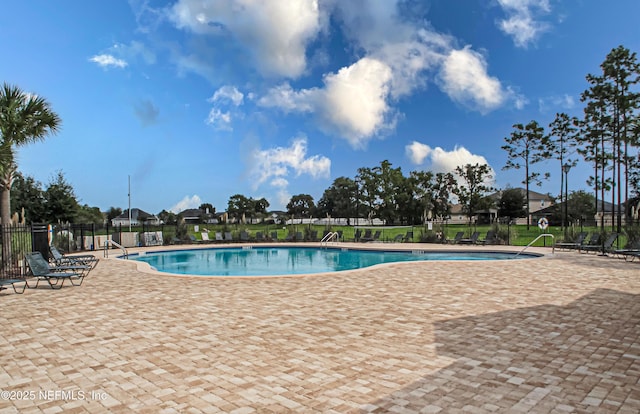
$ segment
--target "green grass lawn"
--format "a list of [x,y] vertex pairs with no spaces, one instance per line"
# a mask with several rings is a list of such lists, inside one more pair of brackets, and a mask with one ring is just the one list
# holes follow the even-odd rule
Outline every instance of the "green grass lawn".
[[[275,231],[279,240],[284,240],[289,233],[308,233],[312,231],[317,231],[318,239],[322,238],[325,230],[342,231],[344,241],[354,241],[355,230],[354,226],[331,226],[302,224],[284,225],[249,224],[217,225],[200,224],[187,226],[188,234],[194,236],[196,240],[202,240],[202,232],[207,231],[210,240],[215,240],[215,232],[231,231],[235,240],[239,239],[240,231],[246,230],[251,238],[255,238],[257,232],[261,232],[269,237]],[[469,237],[474,231],[480,232],[480,240],[484,239],[487,233],[491,229],[492,225],[482,225],[470,226],[463,224],[448,225],[434,224],[432,231],[422,225],[410,227],[387,227],[383,226],[372,228],[372,233],[379,229],[382,233],[379,241],[386,242],[392,241],[398,234],[403,236],[409,231],[413,231],[413,241],[418,242],[430,240],[435,241],[435,232],[442,232],[448,240],[452,240],[459,231],[465,231],[465,237]],[[500,225],[500,231],[504,234],[504,238],[509,237],[510,245],[519,246],[524,246],[528,244],[543,232],[535,223],[527,229],[526,225]],[[162,230],[165,243],[175,237],[176,229],[175,225],[166,225],[157,228],[145,229],[149,231]],[[549,227],[544,233],[552,234],[556,242],[565,239],[561,227]],[[544,238],[537,241],[533,246],[550,246],[553,241],[549,238]],[[597,227],[585,227],[583,228],[574,228],[573,232],[585,231],[591,233],[600,231]],[[618,239],[618,245],[622,247],[626,244],[626,237],[622,234]],[[141,228],[133,227],[132,231],[142,231]],[[112,234],[118,230],[112,229],[110,233]]]
[[[198,240],[202,239],[201,233],[204,229],[208,230],[210,239],[215,239],[215,232],[231,231],[234,237],[238,240],[240,231],[246,230],[252,238],[258,231],[268,236],[273,232],[277,232],[278,240],[283,240],[290,233],[317,231],[319,239],[321,238],[325,230],[342,231],[344,241],[354,241],[355,228],[351,226],[331,226],[302,224],[286,225],[269,225],[257,224],[255,225],[231,225],[227,226],[217,225],[199,225],[199,232],[195,232],[193,224],[188,227],[189,234],[193,234]],[[475,231],[480,232],[481,241],[490,229],[492,225],[483,225],[471,226],[460,224],[454,225],[435,225],[430,232],[425,226],[401,227],[387,227],[381,226],[372,229],[375,234],[376,229],[382,232],[380,240],[384,242],[392,241],[398,235],[405,235],[407,231],[413,231],[414,236],[413,242],[421,242],[423,236],[437,232],[441,232],[446,235],[446,239],[450,240],[454,238],[457,232],[464,231],[467,238]],[[526,225],[515,225],[507,226],[501,226],[502,231],[508,234],[511,245],[524,246],[528,244],[542,233],[552,234],[556,242],[564,239],[564,233],[560,227],[549,227],[544,232],[534,224],[527,229]],[[549,246],[553,243],[551,238],[544,238],[537,241],[533,246]],[[573,232],[585,231],[591,233],[599,231],[597,227],[584,227],[583,229],[575,228]],[[622,247],[626,241],[624,235],[617,240]]]

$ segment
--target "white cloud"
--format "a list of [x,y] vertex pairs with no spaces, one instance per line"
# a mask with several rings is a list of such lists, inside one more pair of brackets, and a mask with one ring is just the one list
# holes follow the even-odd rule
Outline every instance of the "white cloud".
[[415,141],[405,147],[405,151],[407,155],[412,162],[417,165],[422,165],[427,156],[432,152],[431,147],[425,144]]
[[277,107],[286,112],[313,112],[318,116],[320,127],[345,139],[355,148],[363,147],[368,141],[382,130],[393,126],[393,120],[388,119],[391,109],[387,102],[392,74],[390,68],[382,62],[371,58],[363,58],[352,65],[341,69],[336,73],[324,75],[324,88],[312,88],[295,91],[287,83],[272,89],[264,96],[257,101],[259,105],[267,107]]
[[235,86],[225,85],[218,89],[209,100],[209,102],[217,102],[221,101],[226,102],[231,102],[233,105],[238,106],[242,104],[244,96]]
[[539,111],[542,113],[552,112],[556,112],[573,109],[575,106],[575,99],[571,96],[567,94],[562,95],[558,95],[541,98],[538,101]]
[[123,68],[128,65],[126,61],[115,57],[113,55],[105,54],[102,54],[93,56],[89,60],[95,63],[104,68],[111,67],[116,67]]
[[535,19],[540,15],[550,13],[550,5],[548,0],[498,0],[499,5],[501,6],[508,18],[498,21],[498,27],[506,34],[512,37],[517,47],[527,47],[529,43],[535,41],[539,35],[548,29],[548,25],[544,22]]
[[468,46],[459,50],[452,50],[445,59],[439,75],[439,79],[442,90],[447,93],[452,100],[483,113],[487,113],[503,104],[509,96],[508,92],[504,89],[498,79],[487,74],[487,64],[483,56]]
[[187,29],[195,33],[230,37],[250,51],[254,57],[257,68],[262,74],[296,78],[306,70],[306,45],[320,33],[322,24],[321,11],[317,0],[277,1],[221,0],[180,0],[169,10],[170,18],[179,29]]
[[[413,163],[417,165],[421,165],[426,162],[426,169],[436,173],[440,172],[446,173],[455,171],[456,167],[468,164],[489,164],[484,156],[473,154],[465,148],[460,146],[455,146],[453,150],[447,151],[440,147],[431,148],[429,145],[414,141],[405,147],[406,154]],[[491,174],[495,175],[492,168]]]
[[244,96],[235,86],[225,85],[217,90],[208,101],[214,104],[214,107],[211,109],[205,122],[216,129],[221,130],[232,131],[232,114],[230,110],[224,111],[219,108],[224,107],[228,108],[231,106],[237,107],[243,104]]
[[297,177],[303,174],[316,178],[329,178],[331,163],[329,158],[319,155],[307,156],[307,137],[299,137],[294,139],[289,147],[278,147],[264,150],[256,149],[250,154],[249,162],[251,166],[249,173],[254,189],[268,181],[271,186],[278,189],[279,198],[289,197],[287,190],[289,183],[287,177],[291,174]]
[[231,125],[232,119],[230,112],[223,112],[217,108],[212,108],[209,113],[207,119],[205,120],[206,124],[210,125],[215,129],[229,131],[233,130]]
[[187,209],[198,208],[202,203],[201,198],[197,195],[189,196],[187,195],[181,200],[168,210],[176,214],[177,214]]

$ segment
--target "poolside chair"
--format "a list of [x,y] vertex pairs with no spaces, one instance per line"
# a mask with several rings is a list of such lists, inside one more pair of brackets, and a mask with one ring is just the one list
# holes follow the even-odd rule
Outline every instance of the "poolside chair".
[[412,231],[407,231],[404,237],[403,241],[406,242],[413,242],[414,234],[414,232]]
[[215,240],[216,242],[220,242],[224,241],[223,236],[221,232],[215,232]]
[[224,235],[224,241],[229,242],[233,242],[234,240],[231,232],[225,232]]
[[[5,289],[9,290],[5,287],[10,285],[13,289],[15,293],[22,294],[27,287],[29,287],[26,279],[22,278],[11,278],[4,279],[0,278],[0,291]],[[20,283],[25,283],[21,286],[19,286]]]
[[240,232],[240,241],[242,242],[246,242],[250,241],[250,238],[248,232],[245,230],[244,230]]
[[356,242],[360,240],[362,233],[363,232],[359,229],[356,229],[355,233],[354,234],[354,241]]
[[633,242],[629,243],[622,249],[616,249],[612,251],[617,257],[621,257],[625,259],[625,261],[633,261],[636,257],[640,257],[640,239],[638,239]]
[[65,266],[74,265],[89,266],[92,270],[98,263],[100,259],[95,256],[90,254],[74,255],[64,255],[54,246],[49,246],[50,253],[54,263],[57,266]]
[[596,232],[591,235],[587,241],[579,246],[578,245],[578,249],[580,252],[583,248],[587,248],[590,246],[600,246],[601,244],[601,234]]
[[284,240],[284,241],[288,242],[292,242],[295,241],[295,233],[293,232],[289,232],[286,236]]
[[366,229],[364,234],[360,239],[359,241],[365,242],[370,241],[373,239],[372,236],[372,230],[370,229]]
[[589,233],[585,232],[580,232],[576,237],[575,241],[573,242],[560,242],[555,244],[555,248],[562,249],[579,249],[585,241]]
[[256,236],[255,238],[257,242],[262,242],[266,241],[266,239],[263,233],[264,232],[259,231],[257,233],[256,231]]
[[496,232],[492,230],[489,230],[483,240],[476,241],[480,244],[487,245],[496,244],[498,240],[497,237]]
[[462,231],[458,231],[460,232],[457,232],[453,240],[448,241],[453,244],[457,244],[462,240],[464,236],[464,232]]
[[294,241],[304,241],[304,237],[302,232],[296,232]]
[[393,239],[392,241],[396,243],[398,242],[402,242],[405,236],[402,234],[397,234]]
[[461,244],[476,244],[480,234],[479,232],[475,231],[471,236],[470,238],[466,239],[460,239],[458,243]]
[[75,286],[80,286],[85,276],[85,273],[90,266],[59,266],[51,267],[39,251],[25,254],[25,258],[31,272],[32,276],[36,278],[36,284],[32,287],[36,288],[41,280],[45,280],[52,289],[61,289],[65,281],[68,280]]
[[279,241],[277,231],[272,231],[270,235],[270,239],[273,241]]
[[201,232],[202,242],[206,242],[207,243],[212,241],[209,238],[208,232]]
[[618,234],[614,232],[610,234],[607,238],[601,245],[597,245],[583,246],[580,250],[586,253],[591,252],[601,252],[604,254],[612,252],[612,246],[618,237]]
[[318,238],[318,231],[316,230],[312,230],[309,234],[309,241],[313,241],[314,242],[319,241]]
[[368,241],[372,242],[379,241],[379,240],[381,236],[381,232],[380,230],[376,230],[374,234]]

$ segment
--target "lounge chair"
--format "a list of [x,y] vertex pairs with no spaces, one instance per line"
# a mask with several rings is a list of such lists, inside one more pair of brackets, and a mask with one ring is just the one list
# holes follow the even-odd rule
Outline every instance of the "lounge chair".
[[318,231],[314,230],[312,230],[309,234],[309,241],[313,241],[314,242],[319,241],[318,238]]
[[[4,287],[10,285],[13,289],[15,293],[22,294],[28,285],[27,280],[23,278],[10,278],[4,279],[0,278],[0,291],[8,288]],[[19,286],[20,283],[24,283],[23,285]]]
[[224,241],[223,236],[221,232],[215,232],[215,240],[216,242],[220,242]]
[[247,231],[244,230],[240,232],[240,241],[242,242],[246,242],[250,241],[250,239],[249,235]]
[[231,242],[235,241],[234,240],[231,232],[225,232],[224,235],[224,241]]
[[398,242],[402,242],[405,236],[402,234],[397,234],[393,239],[392,241],[397,243]]
[[612,246],[618,237],[618,234],[614,232],[610,234],[607,238],[601,245],[582,246],[581,251],[587,252],[601,252],[605,254],[613,252]]
[[640,238],[634,241],[636,242],[629,243],[622,249],[616,249],[611,252],[623,258],[627,261],[633,261],[636,257],[640,257]]
[[585,241],[589,233],[585,232],[580,232],[577,236],[574,242],[560,242],[555,244],[555,248],[562,249],[579,249]]
[[259,231],[257,233],[256,231],[256,236],[255,238],[257,242],[262,242],[266,241],[265,237],[263,233],[264,232]]
[[291,232],[289,232],[286,236],[284,240],[287,242],[291,242],[295,241],[295,233]]
[[487,245],[496,244],[498,240],[497,237],[496,232],[492,230],[489,230],[483,240],[478,240],[479,245],[480,244]]
[[301,232],[297,232],[295,235],[295,241],[303,241],[304,239],[303,233]]
[[277,231],[272,231],[270,235],[270,237],[272,241],[277,241],[275,242],[279,241]]
[[32,275],[37,280],[34,288],[38,286],[40,280],[45,280],[52,289],[61,289],[65,281],[68,280],[75,286],[81,285],[89,266],[59,266],[51,267],[40,252],[26,253],[25,257]]
[[584,248],[589,248],[589,246],[600,246],[601,244],[601,234],[596,232],[591,235],[587,241],[578,247],[579,252],[580,251]]
[[208,232],[201,232],[202,242],[206,242],[207,243],[212,241],[209,238]]
[[453,244],[457,244],[462,240],[464,236],[464,232],[462,231],[458,231],[460,232],[457,232],[453,240],[448,241]]
[[372,230],[370,229],[366,229],[364,235],[358,240],[364,242],[372,241],[373,239],[372,234]]
[[81,265],[86,266],[90,266],[92,270],[99,263],[99,259],[93,255],[89,254],[75,255],[64,255],[54,246],[50,246],[49,249],[55,265],[58,266]]
[[475,233],[474,231],[470,238],[466,239],[460,239],[458,243],[461,244],[476,244],[479,237],[480,233],[476,231]]
[[412,231],[407,231],[404,237],[403,241],[406,242],[413,242],[414,234],[414,232]]
[[359,229],[356,229],[355,233],[354,234],[354,241],[356,242],[360,240],[362,233],[363,232]]
[[381,235],[381,231],[380,230],[376,230],[374,234],[374,235],[367,239],[363,238],[363,241],[368,242],[380,241],[379,240]]

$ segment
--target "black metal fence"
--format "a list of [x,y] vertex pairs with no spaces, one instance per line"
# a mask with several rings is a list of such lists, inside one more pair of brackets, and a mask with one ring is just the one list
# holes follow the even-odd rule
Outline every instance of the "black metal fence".
[[0,225],[0,249],[1,253],[0,262],[0,278],[14,278],[23,276],[26,270],[24,257],[26,253],[34,251],[41,251],[48,259],[47,226],[44,224],[44,233],[42,230],[42,225]]

